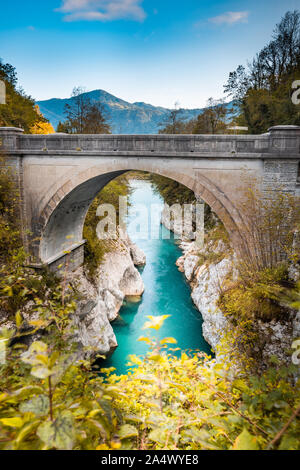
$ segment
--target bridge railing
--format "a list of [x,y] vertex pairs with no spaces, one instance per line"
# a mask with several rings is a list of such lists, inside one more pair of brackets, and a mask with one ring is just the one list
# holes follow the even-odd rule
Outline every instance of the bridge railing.
[[300,151],[300,126],[277,126],[270,129],[268,133],[260,135],[109,135],[105,134],[99,135],[72,135],[66,134],[38,135],[24,135],[22,129],[16,128],[0,128],[0,148],[8,153],[41,154],[76,154],[85,153],[113,155],[115,152],[126,155],[139,154],[159,154],[168,155],[203,154],[207,156],[222,154],[227,157],[232,157],[239,154],[249,155],[253,154],[267,154],[298,155]]

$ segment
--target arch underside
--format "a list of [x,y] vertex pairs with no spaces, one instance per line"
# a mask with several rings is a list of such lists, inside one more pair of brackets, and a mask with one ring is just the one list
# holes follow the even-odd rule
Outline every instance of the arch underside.
[[69,180],[59,187],[45,205],[34,227],[34,241],[30,248],[37,259],[44,264],[48,264],[54,259],[64,256],[65,252],[83,242],[82,236],[84,223],[89,207],[100,190],[113,179],[127,171],[146,171],[170,178],[186,186],[211,207],[223,223],[228,232],[232,245],[237,253],[245,250],[245,243],[243,237],[243,225],[242,218],[238,210],[223,191],[205,176],[200,174],[189,175],[179,171],[153,169],[150,164],[127,168],[122,165],[109,165],[110,168],[93,167],[75,176],[70,176]]

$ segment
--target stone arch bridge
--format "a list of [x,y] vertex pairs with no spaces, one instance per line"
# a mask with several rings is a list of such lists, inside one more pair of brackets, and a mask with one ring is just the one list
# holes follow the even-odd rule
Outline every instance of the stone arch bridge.
[[249,181],[253,178],[260,182],[262,192],[269,188],[273,191],[283,191],[300,196],[300,126],[275,126],[264,135],[70,135],[64,134],[42,135],[24,135],[22,130],[17,128],[0,128],[0,149],[6,157],[4,161],[14,169],[21,196],[21,221],[24,244],[31,254],[33,264],[37,266],[48,265],[54,270],[66,260],[66,250],[70,250],[74,269],[83,262],[83,243],[82,234],[85,217],[91,203],[100,190],[112,179],[129,170],[149,171],[175,180],[191,189],[206,202],[224,223],[236,251],[243,251],[247,244],[243,227],[245,218],[241,205]]

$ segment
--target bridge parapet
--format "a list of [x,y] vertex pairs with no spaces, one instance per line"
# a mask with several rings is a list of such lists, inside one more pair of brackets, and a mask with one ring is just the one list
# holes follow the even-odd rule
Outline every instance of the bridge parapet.
[[19,147],[19,137],[23,134],[24,130],[20,128],[10,127],[0,127],[0,150],[2,150],[8,152],[14,151],[18,149]]
[[136,135],[72,135],[59,133],[50,135],[24,135],[22,129],[14,128],[0,128],[0,148],[9,154],[54,155],[113,155],[117,154],[126,156],[135,155],[151,156],[151,154],[179,157],[187,156],[192,157],[194,153],[196,157],[200,156],[211,157],[220,156],[228,158],[239,156],[252,158],[259,156],[267,158],[277,155],[281,158],[298,156],[300,152],[300,126],[276,126],[269,129],[268,133],[260,135]]

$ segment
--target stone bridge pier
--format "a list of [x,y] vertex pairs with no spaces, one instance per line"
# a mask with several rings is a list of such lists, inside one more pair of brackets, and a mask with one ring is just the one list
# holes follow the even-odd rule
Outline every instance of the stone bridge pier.
[[275,192],[281,191],[300,196],[300,126],[275,126],[264,135],[70,135],[64,134],[42,135],[24,135],[20,128],[0,128],[0,150],[5,157],[5,163],[13,168],[21,197],[20,213],[24,244],[31,256],[32,265],[40,266],[47,265],[54,270],[69,259],[74,270],[83,262],[83,240],[82,235],[85,218],[90,205],[97,194],[112,179],[129,170],[139,170],[158,174],[172,179],[190,188],[207,203],[223,222],[229,234],[233,246],[238,253],[247,250],[249,241],[245,235],[245,214],[242,208],[243,199],[251,181],[257,181],[262,194],[268,189]]

